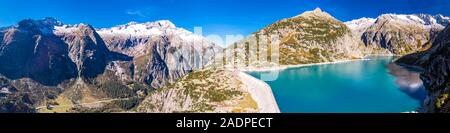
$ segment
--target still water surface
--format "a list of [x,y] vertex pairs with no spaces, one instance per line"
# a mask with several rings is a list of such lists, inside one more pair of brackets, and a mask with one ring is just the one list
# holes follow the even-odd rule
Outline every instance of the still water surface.
[[[398,66],[392,64],[394,57],[371,57],[365,60],[333,64],[320,65],[291,68],[279,71],[278,78],[274,81],[266,81],[271,87],[281,112],[296,113],[324,113],[335,112],[339,113],[346,112],[367,112],[371,113],[388,112],[404,112],[416,110],[420,105],[425,95],[423,90],[422,83],[417,72],[411,72]],[[266,72],[249,72],[250,75],[259,78],[261,74]]]

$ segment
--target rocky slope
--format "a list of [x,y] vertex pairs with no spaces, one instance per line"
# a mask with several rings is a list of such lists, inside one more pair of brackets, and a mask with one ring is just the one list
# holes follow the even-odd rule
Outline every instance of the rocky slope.
[[131,77],[138,81],[147,83],[153,87],[158,88],[164,86],[167,82],[172,83],[186,74],[194,70],[200,69],[207,65],[219,51],[221,48],[213,43],[200,36],[194,34],[181,28],[177,28],[174,24],[166,20],[144,23],[137,23],[133,22],[115,27],[111,28],[100,29],[99,32],[111,50],[125,54],[134,57],[134,61],[136,74]]
[[448,28],[438,35],[450,19],[440,15],[434,16],[422,14],[414,15],[403,15],[385,14],[375,19],[365,18],[343,23],[320,9],[316,9],[296,16],[278,21],[258,31],[241,41],[224,49],[198,35],[177,27],[168,20],[144,23],[130,23],[110,28],[96,29],[87,24],[66,25],[52,18],[40,20],[24,20],[13,26],[0,29],[0,112],[146,112],[279,112],[270,88],[264,83],[244,73],[230,69],[221,69],[215,67],[251,68],[276,68],[281,65],[292,65],[329,62],[362,58],[367,55],[376,54],[402,55],[418,51],[418,53],[406,56],[399,61],[417,66],[416,68],[425,71],[422,77],[431,92],[425,108],[427,112],[446,112],[448,106],[447,101],[448,94],[447,81],[448,66],[437,63],[447,63],[446,35]]
[[[236,43],[226,48],[214,61],[213,67],[229,67],[241,69],[244,68],[275,68],[280,65],[292,65],[327,62],[364,58],[365,55],[379,54],[401,55],[413,52],[426,50],[430,45],[431,40],[439,31],[443,29],[443,25],[447,24],[449,19],[440,15],[434,16],[421,14],[417,15],[400,15],[388,14],[382,15],[376,19],[365,18],[344,23],[337,20],[329,14],[318,9],[312,10],[294,17],[281,20],[258,31],[243,40]],[[228,102],[241,102],[238,94],[243,93],[245,89],[237,89],[242,87],[245,82],[236,78],[238,74],[225,70],[213,70],[205,70],[192,73],[178,82],[158,92],[149,95],[149,96],[137,110],[144,112],[184,112],[188,111],[217,112],[233,112],[236,108],[228,108]],[[231,97],[224,98],[220,100],[215,99],[209,96],[214,95],[221,97],[220,94],[212,94],[208,91],[222,92],[222,89],[229,91],[235,91]],[[217,86],[224,86],[231,83],[237,84],[228,88],[228,90]],[[239,109],[239,112],[253,112],[257,110],[249,109]],[[215,80],[223,82],[211,82]],[[246,75],[241,75],[241,77],[246,77]],[[279,39],[271,39],[275,37]],[[257,99],[255,95],[253,99]]]
[[245,67],[255,68],[262,67],[269,67],[279,65],[291,65],[328,62],[358,58],[362,58],[363,56],[361,52],[354,49],[359,49],[360,45],[353,40],[353,36],[351,31],[345,24],[318,8],[314,10],[306,12],[294,17],[281,20],[274,23],[254,33],[245,39],[235,44],[228,47],[225,53],[225,65],[233,65],[240,68]]
[[225,113],[230,112],[238,113],[243,112],[252,112],[275,113],[280,112],[271,91],[270,87],[262,81],[255,79],[244,73],[237,71],[211,69],[207,69],[194,72],[189,74],[176,83],[154,92],[147,97],[138,108],[138,112],[221,112]]
[[[9,93],[6,97],[2,98],[2,101],[13,101],[17,102],[24,101],[34,110],[41,105],[53,105],[56,97],[66,89],[69,88],[71,81],[78,78],[83,82],[88,82],[103,72],[104,68],[109,61],[113,59],[112,54],[106,47],[102,40],[91,26],[82,24],[72,26],[64,25],[60,22],[52,18],[46,18],[42,20],[33,20],[29,19],[21,21],[16,25],[6,29],[1,32],[2,39],[0,46],[0,73],[5,80],[11,80],[9,85],[12,85],[17,91]],[[16,96],[26,97],[27,100],[23,100],[15,101]],[[71,99],[76,103],[79,99]]]
[[384,14],[375,19],[369,18],[362,18],[344,23],[318,8],[312,11],[308,11],[294,17],[281,20],[274,23],[254,33],[248,37],[228,47],[224,51],[220,58],[216,59],[218,66],[223,65],[236,68],[246,68],[259,70],[273,68],[281,66],[328,62],[357,59],[370,55],[402,55],[425,50],[429,48],[431,39],[448,24],[450,18],[439,15],[434,16],[425,14],[402,15],[392,14]]
[[450,28],[448,25],[444,30],[439,33],[433,40],[432,46],[428,50],[412,54],[405,56],[395,62],[399,64],[410,66],[422,70],[421,74],[421,78],[428,93],[428,95],[423,104],[422,112],[450,112],[450,104],[448,101],[448,95],[450,92],[450,63]]
[[36,112],[36,111],[33,106],[33,102],[30,98],[30,95],[26,93],[16,93],[20,91],[22,92],[26,92],[24,91],[18,90],[11,82],[10,80],[4,77],[0,76],[0,106],[0,112],[27,112],[31,113],[32,112]]
[[19,22],[17,26],[3,30],[0,34],[1,38],[2,38],[0,46],[0,70],[1,74],[12,79],[17,79],[25,77],[28,77],[41,83],[47,85],[55,85],[59,83],[63,80],[73,78],[77,76],[77,69],[76,65],[68,55],[69,48],[54,34],[52,32],[53,27],[61,24],[53,19],[48,18],[43,20],[24,20]]
[[96,29],[87,24],[67,25],[52,18],[46,18],[42,20],[35,20],[29,19],[21,21],[17,25],[1,29],[0,36],[0,104],[0,112],[132,112],[136,109],[142,112],[279,112],[276,102],[268,85],[241,72],[203,70],[222,49],[201,36],[192,33],[176,26],[169,21],[161,21],[142,23],[133,22],[112,28]]
[[[363,18],[350,21],[344,23],[336,19],[329,14],[318,8],[312,11],[308,11],[297,16],[278,21],[254,33],[245,39],[227,48],[224,53],[224,64],[240,68],[245,67],[255,68],[262,67],[268,67],[280,65],[291,65],[328,62],[344,60],[358,59],[368,55],[403,55],[414,52],[426,50],[430,45],[430,40],[449,22],[450,18],[439,15],[433,16],[425,14],[406,15],[386,14],[382,15],[375,19],[371,18]],[[278,39],[272,39],[275,35]],[[273,56],[273,59],[265,57]]]
[[355,36],[360,38],[364,45],[373,49],[373,54],[383,53],[383,49],[388,50],[384,54],[402,55],[425,50],[430,47],[430,39],[434,38],[434,36],[448,24],[450,18],[439,15],[434,16],[426,14],[414,14],[410,15],[394,14],[384,14],[375,19],[364,18],[347,22],[346,23],[353,31]]
[[355,36],[360,37],[369,27],[375,23],[376,19],[370,18],[359,18],[361,19],[357,19],[346,22],[345,23],[355,34]]
[[0,33],[0,63],[1,93],[0,98],[1,112],[113,112],[130,110],[138,105],[145,97],[151,91],[175,80],[194,70],[203,68],[220,48],[203,38],[181,28],[177,28],[169,21],[150,22],[142,24],[132,23],[108,29],[102,29],[98,32],[92,26],[83,24],[71,25],[66,25],[52,18],[46,18],[41,20],[23,20],[14,26],[3,28]]

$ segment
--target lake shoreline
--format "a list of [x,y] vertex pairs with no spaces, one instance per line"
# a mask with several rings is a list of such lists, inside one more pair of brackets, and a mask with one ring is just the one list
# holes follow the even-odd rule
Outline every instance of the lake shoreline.
[[246,72],[263,72],[274,71],[283,70],[291,68],[295,68],[311,66],[322,65],[332,64],[336,64],[349,62],[360,61],[364,61],[369,60],[371,59],[367,59],[363,58],[361,59],[343,60],[330,62],[314,63],[307,64],[289,65],[285,65],[273,67],[261,68],[252,68],[238,69],[239,71]]
[[[395,60],[396,58],[392,56],[367,56],[360,59],[344,60],[329,62],[284,66],[282,67],[287,70],[279,71],[277,81],[266,82],[272,90],[281,112],[303,113],[332,112],[362,112],[373,113],[380,112],[403,113],[418,113],[418,107],[420,107],[420,103],[409,95],[401,91],[397,91],[398,87],[393,76],[388,74],[386,70],[386,65]],[[258,77],[265,71],[248,71],[247,69],[248,74],[254,77]],[[379,101],[379,96],[383,96],[387,103]],[[326,65],[327,63],[333,67],[322,67],[318,65]],[[357,63],[344,63],[346,62],[359,62]],[[316,104],[323,106],[324,107],[317,107]],[[274,66],[269,70],[275,70]],[[314,87],[314,90],[309,89]],[[357,107],[352,107],[357,104]],[[365,105],[370,104],[370,106]]]
[[265,82],[243,72],[238,71],[234,71],[235,75],[241,80],[247,90],[251,95],[252,98],[254,99],[258,106],[259,113],[280,113],[280,109],[279,109],[277,101],[275,99],[272,88]]
[[312,63],[307,64],[289,65],[284,65],[272,67],[256,68],[242,68],[238,69],[239,71],[246,72],[263,72],[274,71],[278,71],[287,69],[292,68],[296,68],[303,67],[320,65],[335,64],[351,62],[358,61],[363,61],[372,60],[367,58],[370,57],[395,57],[396,55],[385,54],[381,54],[379,55],[367,55],[362,58],[358,59],[353,59],[334,61],[330,62]]

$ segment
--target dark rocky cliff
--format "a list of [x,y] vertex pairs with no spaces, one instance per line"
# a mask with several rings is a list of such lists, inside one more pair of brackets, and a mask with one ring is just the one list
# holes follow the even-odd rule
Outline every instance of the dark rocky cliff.
[[450,71],[450,26],[447,26],[444,30],[439,33],[433,41],[431,48],[425,51],[405,56],[396,61],[397,63],[405,65],[412,66],[422,69],[421,77],[428,92],[428,95],[423,105],[423,112],[450,112],[450,104],[448,101],[448,95],[450,92],[450,81],[449,77]]

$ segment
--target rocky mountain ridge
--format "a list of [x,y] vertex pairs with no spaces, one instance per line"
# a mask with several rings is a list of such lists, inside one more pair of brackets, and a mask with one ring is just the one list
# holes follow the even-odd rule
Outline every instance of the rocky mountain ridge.
[[[439,15],[415,14],[411,15],[385,14],[381,15],[375,19],[371,18],[363,18],[354,20],[347,22],[341,22],[328,13],[318,8],[312,11],[308,11],[296,16],[278,21],[252,34],[246,38],[226,48],[222,56],[225,66],[240,68],[254,69],[258,70],[268,68],[293,65],[328,62],[360,59],[370,55],[402,55],[425,50],[430,46],[430,40],[450,21],[449,17]],[[274,36],[278,40],[273,40]]]
[[[243,40],[223,49],[202,37],[181,28],[166,20],[143,23],[132,22],[110,28],[96,29],[87,24],[67,25],[52,18],[46,18],[42,20],[24,20],[13,26],[0,29],[0,98],[1,112],[199,112],[279,112],[278,108],[269,87],[260,81],[248,78],[247,74],[231,69],[219,69],[215,67],[250,68],[268,68],[286,65],[295,65],[360,59],[368,55],[378,54],[402,55],[420,51],[412,56],[420,59],[409,62],[429,62],[431,54],[424,54],[427,49],[444,49],[442,44],[431,44],[441,42],[445,33],[438,34],[450,20],[442,15],[433,16],[424,14],[408,15],[384,14],[375,19],[365,18],[347,22],[342,22],[318,8],[293,17],[278,21],[254,33]],[[428,75],[429,81],[441,84],[446,78],[431,79]],[[263,91],[255,91],[254,85],[264,89]],[[444,71],[442,67],[435,67],[431,70]],[[435,56],[443,62],[445,57]],[[420,63],[420,66],[426,66],[430,63]],[[427,58],[418,58],[422,54]],[[439,107],[447,107],[444,103]],[[443,91],[435,94],[440,96]]]
[[150,22],[141,24],[133,22],[115,27],[100,29],[99,32],[100,36],[104,39],[107,44],[108,48],[114,51],[134,57],[136,59],[134,62],[137,74],[133,75],[133,78],[139,81],[149,84],[155,88],[163,87],[166,83],[166,81],[172,83],[177,79],[192,71],[200,69],[206,66],[221,49],[221,48],[203,37],[192,33],[184,29],[175,27],[175,25],[169,21],[165,20],[160,21]]
[[[150,91],[175,81],[190,72],[205,66],[220,48],[202,37],[180,28],[176,28],[170,21],[159,21],[140,24],[136,23],[131,23],[109,29],[102,29],[98,30],[87,24],[66,25],[54,18],[46,18],[41,20],[26,19],[13,26],[3,29],[0,34],[1,41],[0,46],[0,73],[5,82],[1,84],[2,91],[0,99],[2,103],[2,112],[98,112],[112,112],[128,110],[137,106]],[[138,33],[130,33],[138,28],[144,29]],[[138,51],[134,53],[129,51]]]
[[282,65],[293,65],[326,62],[330,62],[349,59],[362,58],[363,54],[359,51],[355,51],[354,49],[358,49],[358,43],[353,42],[352,32],[346,25],[329,14],[318,8],[314,10],[306,12],[294,17],[284,19],[276,22],[254,33],[248,37],[226,48],[230,52],[224,55],[225,64],[233,67],[244,68],[255,68],[274,67]]
[[449,17],[445,17],[441,15],[436,15],[434,16],[426,14],[414,14],[410,15],[398,14],[383,14],[375,19],[371,18],[364,18],[351,21],[345,23],[352,29],[352,30],[357,38],[360,38],[363,43],[366,47],[372,47],[384,49],[388,50],[387,54],[399,55],[403,55],[425,50],[430,46],[430,40],[449,23],[450,19]]
[[450,68],[450,56],[449,58],[450,50],[450,26],[447,26],[444,30],[439,33],[433,40],[432,46],[427,50],[419,52],[404,56],[395,62],[402,65],[408,67],[412,67],[422,71],[420,77],[421,78],[427,91],[427,97],[424,102],[422,106],[421,112],[435,113],[438,112],[442,113],[446,113],[450,112],[450,105],[448,97],[450,85],[450,80],[449,76]]

